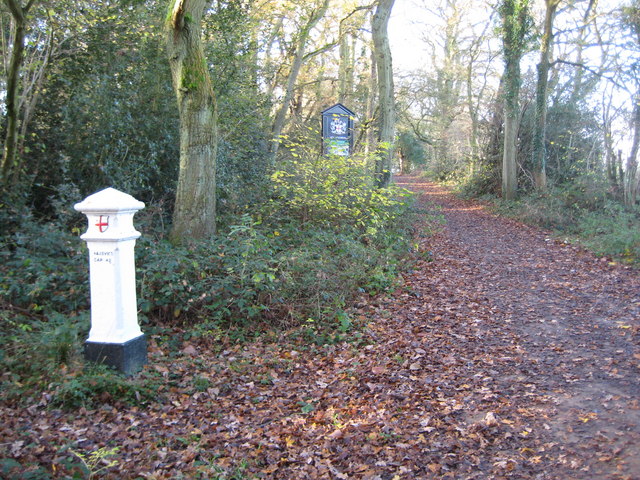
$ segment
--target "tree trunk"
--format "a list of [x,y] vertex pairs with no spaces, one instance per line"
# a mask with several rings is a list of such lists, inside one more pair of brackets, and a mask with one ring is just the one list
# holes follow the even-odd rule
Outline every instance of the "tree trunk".
[[338,83],[338,102],[342,103],[346,103],[347,87],[347,69],[349,68],[350,58],[349,38],[345,32],[340,32],[339,47],[339,60]]
[[339,68],[338,83],[339,87],[338,92],[338,101],[343,104],[348,102],[352,95],[353,91],[354,55],[354,48],[355,40],[349,32],[342,32],[340,38],[340,44],[339,53],[340,57]]
[[602,114],[603,134],[603,139],[605,154],[605,168],[610,187],[614,193],[617,198],[620,193],[620,184],[617,173],[617,155],[613,148],[612,135],[610,115],[611,101],[607,104],[603,104]]
[[631,207],[636,205],[640,180],[637,175],[638,169],[638,164],[637,157],[640,146],[640,93],[634,97],[634,107],[632,121],[632,128],[634,133],[631,151],[627,159],[625,176],[624,195],[625,205]]
[[545,146],[548,88],[548,74],[550,67],[549,59],[553,40],[553,22],[556,10],[561,0],[545,0],[546,10],[544,24],[544,30],[540,52],[540,61],[537,67],[538,76],[536,90],[536,103],[532,158],[534,182],[537,190],[542,191],[546,190],[546,163]]
[[502,168],[502,197],[507,200],[512,200],[516,197],[517,191],[517,142],[518,120],[518,111],[514,111],[509,106],[505,106],[504,131],[504,144]]
[[521,83],[520,61],[526,49],[527,39],[531,26],[531,18],[529,14],[529,0],[503,0],[499,10],[502,21],[502,33],[505,70],[503,77],[504,91],[504,108],[505,116],[503,161],[502,170],[502,197],[508,200],[515,199],[517,192],[517,135],[519,119],[519,95]]
[[378,4],[372,20],[372,34],[377,71],[379,98],[379,116],[380,124],[378,138],[377,156],[375,170],[377,187],[386,187],[390,184],[391,178],[392,160],[394,155],[395,125],[395,105],[392,60],[388,36],[388,24],[394,0],[378,0]]
[[625,176],[624,170],[623,167],[622,154],[622,150],[618,150],[617,159],[617,167],[613,167],[617,168],[618,176],[618,177],[620,184],[624,184]]
[[475,71],[475,63],[481,52],[483,42],[486,36],[486,33],[491,23],[487,23],[481,34],[473,42],[470,49],[468,62],[466,66],[467,106],[471,124],[470,135],[470,148],[471,152],[470,171],[471,176],[475,176],[477,163],[480,157],[480,145],[479,138],[480,134],[479,103],[483,96],[487,82],[487,76],[483,75],[480,89],[474,100],[473,85]]
[[201,20],[210,0],[171,0],[166,26],[166,42],[174,89],[177,99],[180,121],[180,167],[173,218],[171,240],[176,243],[212,236],[215,232],[216,208],[216,184],[217,120],[216,102],[208,69],[201,42]]
[[377,82],[377,72],[375,56],[373,47],[371,48],[370,57],[370,68],[369,81],[367,87],[365,120],[362,124],[362,128],[364,128],[364,142],[365,146],[364,151],[365,155],[369,155],[375,148],[375,131],[374,127],[376,114],[375,109],[378,91]]
[[519,123],[519,96],[521,77],[519,59],[508,58],[505,70],[504,77],[504,140],[502,170],[502,198],[509,200],[514,200],[517,194],[517,138]]
[[19,117],[19,81],[20,69],[23,61],[24,41],[26,30],[26,17],[35,0],[31,0],[23,7],[15,0],[3,0],[11,14],[14,25],[11,56],[7,75],[6,100],[6,132],[1,165],[0,166],[0,177],[5,185],[9,184],[10,178],[20,167],[17,163],[18,129]]
[[470,121],[470,134],[469,143],[471,152],[470,167],[470,174],[472,177],[475,173],[475,165],[479,156],[479,150],[478,135],[479,125],[478,110],[476,107],[473,97],[472,85],[473,77],[473,64],[471,60],[467,66],[467,76],[466,80],[467,92],[466,90],[467,98],[467,105]]
[[32,116],[39,101],[46,72],[54,51],[54,33],[52,27],[48,33],[44,49],[41,56],[32,61],[33,65],[30,68],[34,70],[29,82],[23,86],[20,105],[20,110],[22,113],[18,143],[18,150],[21,154],[24,150],[24,143],[27,136],[28,129]]

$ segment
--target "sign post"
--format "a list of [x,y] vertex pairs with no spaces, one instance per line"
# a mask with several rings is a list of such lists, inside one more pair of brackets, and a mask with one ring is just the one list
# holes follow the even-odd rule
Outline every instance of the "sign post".
[[145,205],[131,196],[112,188],[107,188],[90,196],[73,207],[88,217],[88,229],[81,237],[87,244],[89,252],[90,288],[91,300],[91,327],[88,338],[85,343],[85,359],[109,365],[126,374],[132,374],[140,370],[147,360],[145,337],[138,324],[136,294],[134,254],[135,241],[141,234],[133,227],[133,215]]
[[348,156],[352,155],[353,145],[354,121],[355,114],[343,105],[338,103],[322,112],[322,129],[323,151],[324,155],[333,155]]

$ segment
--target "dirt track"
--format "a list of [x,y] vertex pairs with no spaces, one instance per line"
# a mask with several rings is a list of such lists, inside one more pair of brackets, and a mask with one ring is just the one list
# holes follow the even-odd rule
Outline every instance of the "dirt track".
[[424,194],[426,200],[440,206],[447,222],[445,229],[433,244],[435,271],[447,269],[454,284],[464,283],[476,296],[485,300],[495,315],[492,327],[503,329],[499,336],[508,335],[521,351],[519,357],[514,359],[513,373],[501,379],[505,389],[521,391],[529,388],[532,397],[548,398],[548,408],[543,417],[534,423],[541,425],[540,438],[551,446],[545,449],[554,463],[547,466],[547,478],[640,478],[640,281],[637,273],[627,268],[611,265],[604,259],[598,259],[578,248],[555,241],[546,233],[510,220],[495,217],[478,206],[452,197],[441,188],[414,178],[401,178],[396,181],[401,185]]

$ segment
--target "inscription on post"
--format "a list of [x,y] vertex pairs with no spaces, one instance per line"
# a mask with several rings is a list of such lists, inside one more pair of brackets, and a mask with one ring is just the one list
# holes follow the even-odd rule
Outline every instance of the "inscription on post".
[[95,251],[93,252],[92,253],[92,261],[95,263],[105,263],[112,264],[113,258],[113,252],[107,251]]

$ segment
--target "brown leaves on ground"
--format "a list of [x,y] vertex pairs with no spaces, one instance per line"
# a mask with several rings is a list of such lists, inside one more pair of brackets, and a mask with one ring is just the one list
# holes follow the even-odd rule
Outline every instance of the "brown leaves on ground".
[[580,249],[554,241],[543,232],[513,221],[494,217],[475,204],[455,199],[443,190],[412,178],[400,178],[398,183],[423,193],[423,200],[440,205],[448,223],[439,235],[421,240],[420,250],[432,253],[405,275],[403,286],[390,296],[362,302],[354,315],[367,319],[366,344],[344,343],[319,347],[289,340],[263,341],[228,348],[217,355],[187,343],[176,358],[156,347],[151,349],[148,372],[163,378],[162,399],[147,408],[104,408],[68,413],[36,407],[21,409],[1,406],[0,442],[3,456],[27,465],[40,465],[54,477],[65,477],[72,455],[61,447],[68,445],[86,454],[101,447],[121,447],[113,458],[119,462],[102,475],[111,478],[427,479],[432,478],[475,479],[527,478],[552,479],[640,479],[640,407],[638,403],[640,283],[636,272],[600,261]]

